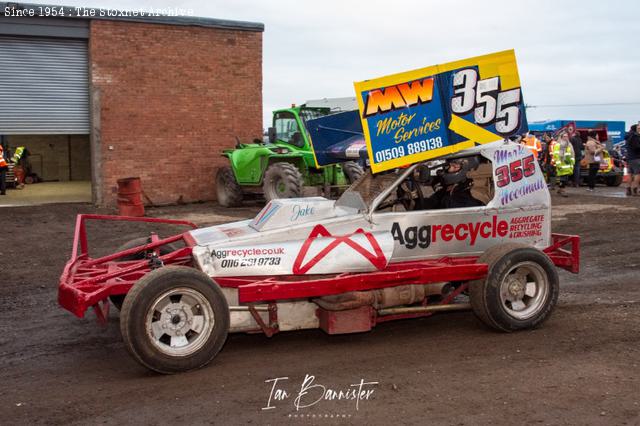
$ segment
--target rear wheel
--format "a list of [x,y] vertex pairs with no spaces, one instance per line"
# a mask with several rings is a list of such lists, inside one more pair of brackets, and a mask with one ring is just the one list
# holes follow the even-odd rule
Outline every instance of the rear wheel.
[[242,188],[237,182],[235,176],[231,167],[220,167],[216,176],[216,190],[218,203],[224,207],[236,207],[241,205],[243,197]]
[[267,201],[283,198],[296,198],[301,196],[304,182],[303,177],[301,173],[296,166],[290,163],[282,162],[271,164],[264,175],[263,189],[264,195]]
[[347,177],[350,184],[351,184],[358,180],[364,173],[363,168],[358,164],[354,162],[347,162],[341,165],[344,172]]
[[[116,251],[119,252],[150,243],[152,238],[148,237],[139,237],[129,241],[120,246]],[[118,261],[124,261],[141,260],[145,258],[149,252],[147,251],[141,251],[130,255],[119,258]],[[123,302],[125,298],[126,294],[121,294],[119,295],[111,295],[109,298],[113,305],[119,310],[121,310]],[[170,243],[159,248],[159,254],[162,255],[168,254],[176,250]]]
[[477,317],[488,326],[498,330],[507,332],[536,327],[542,323],[551,313],[557,301],[559,290],[559,280],[555,266],[545,254],[532,247],[515,243],[508,243],[492,247],[479,257],[478,262],[488,264],[488,274],[485,279],[473,281],[469,286],[470,299],[473,310]]
[[203,367],[213,359],[224,345],[229,330],[229,309],[225,298],[219,286],[203,273],[195,269],[181,266],[167,266],[150,272],[138,281],[132,288],[125,299],[122,309],[120,328],[126,348],[137,361],[149,369],[166,374],[186,371]]

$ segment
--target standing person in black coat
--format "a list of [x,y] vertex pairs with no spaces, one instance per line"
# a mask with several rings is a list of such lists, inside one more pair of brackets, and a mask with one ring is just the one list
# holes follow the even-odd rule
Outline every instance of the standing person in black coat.
[[640,122],[638,124],[631,126],[630,130],[625,137],[627,152],[627,166],[630,176],[630,180],[627,189],[627,196],[639,196],[638,189],[640,185],[640,135],[638,126]]
[[573,174],[573,187],[580,187],[580,163],[582,156],[583,142],[579,132],[576,130],[574,134],[570,139],[571,144],[573,148],[575,157],[575,162]]

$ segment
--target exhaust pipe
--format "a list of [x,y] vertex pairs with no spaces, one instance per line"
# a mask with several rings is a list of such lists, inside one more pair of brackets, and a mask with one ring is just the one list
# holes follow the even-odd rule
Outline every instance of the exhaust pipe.
[[381,309],[377,311],[378,315],[383,316],[389,315],[404,314],[410,314],[447,311],[456,311],[469,310],[471,309],[471,305],[467,303],[457,303],[459,304],[436,305],[427,306],[407,307],[402,307]]
[[367,291],[356,291],[326,296],[312,300],[322,308],[331,311],[337,311],[354,309],[364,306],[372,306],[378,309],[396,306],[408,305],[420,302],[430,295],[443,295],[451,292],[451,287],[448,283],[442,282],[424,285],[406,285]]

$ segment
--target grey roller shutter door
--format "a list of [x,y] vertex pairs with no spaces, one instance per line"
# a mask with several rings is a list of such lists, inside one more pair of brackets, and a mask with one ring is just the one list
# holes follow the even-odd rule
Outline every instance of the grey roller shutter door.
[[90,130],[87,40],[83,40],[0,36],[0,135],[31,134],[89,134]]

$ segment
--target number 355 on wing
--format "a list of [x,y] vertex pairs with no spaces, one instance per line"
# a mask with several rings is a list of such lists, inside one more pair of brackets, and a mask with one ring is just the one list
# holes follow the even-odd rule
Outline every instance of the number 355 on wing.
[[372,170],[378,172],[425,160],[471,147],[475,145],[492,142],[527,131],[527,123],[514,50],[500,52],[420,69],[355,83],[356,97]]

